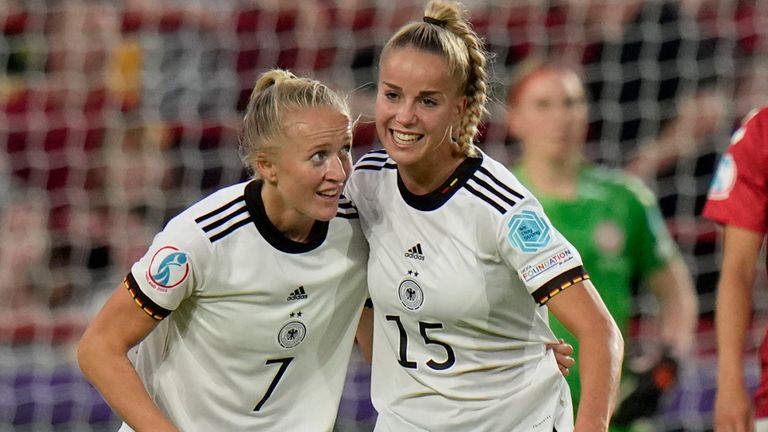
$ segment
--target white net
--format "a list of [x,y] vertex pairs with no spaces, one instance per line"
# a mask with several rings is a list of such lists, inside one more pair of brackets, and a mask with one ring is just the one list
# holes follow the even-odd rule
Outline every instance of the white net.
[[[0,292],[0,430],[114,430],[119,421],[74,365],[72,349],[88,320],[170,216],[216,188],[245,178],[236,152],[237,128],[252,85],[259,72],[278,66],[313,76],[351,94],[354,110],[370,119],[377,52],[395,28],[421,14],[422,3],[408,0],[194,1],[3,0],[0,10]],[[768,103],[768,3],[758,0],[693,0],[637,2],[640,8],[622,14],[615,6],[636,2],[584,0],[474,0],[465,2],[478,32],[486,39],[493,54],[494,99],[480,144],[492,156],[511,163],[517,151],[503,124],[504,87],[515,66],[530,55],[544,54],[582,63],[592,100],[589,154],[597,161],[635,171],[657,192],[664,215],[696,279],[701,312],[699,349],[653,430],[710,430],[714,388],[714,336],[711,325],[719,248],[715,227],[698,218],[717,156],[725,147],[734,124],[749,108]],[[340,412],[338,431],[369,430],[375,418],[367,393],[368,368],[355,358]],[[356,155],[376,144],[372,125],[363,122],[356,136]],[[655,306],[641,297],[638,313],[650,312]],[[762,313],[768,309],[765,298],[758,296],[755,309]],[[756,380],[755,363],[750,359],[749,382]],[[643,344],[644,325],[637,325],[638,344]],[[755,333],[750,349],[753,354],[760,334]]]

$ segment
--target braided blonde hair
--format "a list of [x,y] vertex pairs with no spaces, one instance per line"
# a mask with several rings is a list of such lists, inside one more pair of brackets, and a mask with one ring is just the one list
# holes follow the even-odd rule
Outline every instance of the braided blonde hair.
[[257,161],[263,160],[280,145],[280,139],[284,137],[285,127],[284,115],[288,110],[321,107],[330,107],[350,118],[350,111],[346,99],[317,80],[297,76],[287,70],[273,69],[262,74],[255,83],[243,121],[239,147],[240,158],[254,177],[257,173],[254,168]]
[[460,5],[454,1],[442,0],[430,0],[425,9],[425,22],[420,21],[407,24],[391,37],[382,50],[380,64],[391,49],[410,46],[440,55],[445,58],[452,76],[460,83],[460,90],[467,99],[467,105],[459,126],[457,141],[460,149],[465,156],[477,156],[477,150],[474,145],[474,140],[478,133],[478,128],[484,116],[488,112],[486,107],[488,86],[488,76],[486,70],[488,55],[484,43],[474,30]]

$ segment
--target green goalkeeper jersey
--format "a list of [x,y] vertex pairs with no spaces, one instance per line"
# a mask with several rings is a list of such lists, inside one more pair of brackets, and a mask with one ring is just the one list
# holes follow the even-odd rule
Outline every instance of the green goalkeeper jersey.
[[[679,253],[665,226],[654,195],[640,180],[621,171],[586,165],[580,171],[578,178],[577,195],[572,199],[561,199],[541,193],[530,183],[522,166],[513,167],[513,172],[524,185],[530,189],[539,200],[552,223],[576,248],[582,256],[584,266],[610,312],[619,326],[625,338],[632,313],[632,298],[631,287],[634,280],[642,280],[663,266]],[[554,333],[578,349],[576,338],[550,314],[550,323]],[[580,392],[578,368],[573,368],[567,378],[573,395],[574,407],[578,403]]]

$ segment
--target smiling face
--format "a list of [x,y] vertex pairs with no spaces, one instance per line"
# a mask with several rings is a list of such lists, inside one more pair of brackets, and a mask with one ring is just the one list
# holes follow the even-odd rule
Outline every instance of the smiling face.
[[551,161],[562,161],[580,155],[587,131],[588,111],[584,89],[578,76],[571,71],[555,69],[542,69],[531,73],[528,78],[524,78],[510,103],[508,114],[508,122],[510,133],[520,139],[524,151],[528,156],[544,158]]
[[376,125],[378,136],[389,155],[402,167],[422,167],[426,169],[446,163],[452,159],[456,149],[451,142],[451,133],[458,124],[466,103],[466,98],[459,94],[459,89],[444,59],[438,55],[414,48],[409,46],[391,49],[381,61],[376,104]]
[[351,124],[347,116],[330,107],[311,108],[287,110],[284,114],[287,120],[280,142],[266,158],[257,162],[256,167],[265,182],[263,194],[266,210],[273,224],[283,232],[309,231],[316,220],[329,221],[336,216],[339,197],[351,171],[352,162],[350,153],[352,140]]

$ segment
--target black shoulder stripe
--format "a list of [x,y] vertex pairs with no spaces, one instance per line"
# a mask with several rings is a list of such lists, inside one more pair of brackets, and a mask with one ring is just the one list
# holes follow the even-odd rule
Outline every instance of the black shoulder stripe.
[[351,200],[342,194],[339,201],[337,213],[337,217],[349,219],[358,219],[359,217],[357,209],[354,205]]
[[163,319],[169,315],[171,311],[160,306],[143,293],[133,275],[129,272],[123,280],[123,284],[126,288],[136,304],[146,313],[153,318],[158,321]]
[[371,154],[369,153],[364,156],[358,161],[358,164],[364,162],[385,162],[388,160],[388,156],[385,154]]
[[229,208],[242,201],[244,202],[245,198],[244,196],[239,196],[239,197],[210,212],[203,215],[194,220],[197,224],[216,215],[227,210]]
[[386,163],[382,165],[369,164],[361,165],[357,165],[354,170],[370,170],[379,171],[385,168],[388,169],[396,169],[397,165],[393,163]]
[[569,270],[555,277],[533,292],[532,296],[539,305],[544,305],[553,297],[564,290],[584,280],[590,279],[590,277],[582,266],[577,267]]
[[499,204],[481,192],[473,188],[469,185],[465,183],[464,188],[484,201],[489,204],[502,214],[504,214],[508,211]]
[[341,209],[356,209],[356,208],[350,199],[343,194],[341,194],[340,197],[338,207]]
[[[506,203],[510,206],[514,206],[517,202],[511,199],[504,195],[492,186],[486,182],[475,175],[473,175],[472,180],[483,187],[490,192]],[[517,196],[520,194],[516,195]]]
[[499,180],[493,175],[484,167],[480,166],[479,171],[486,175],[490,179],[497,185],[506,191],[519,199],[523,199],[525,197],[518,192],[512,189],[508,186]]
[[208,232],[218,227],[231,220],[237,216],[243,213],[247,212],[247,206],[243,205],[242,207],[231,213],[203,227],[204,232]]
[[253,222],[250,216],[246,218],[233,224],[227,228],[210,237],[209,240],[213,243],[228,235],[233,232],[239,228]]

